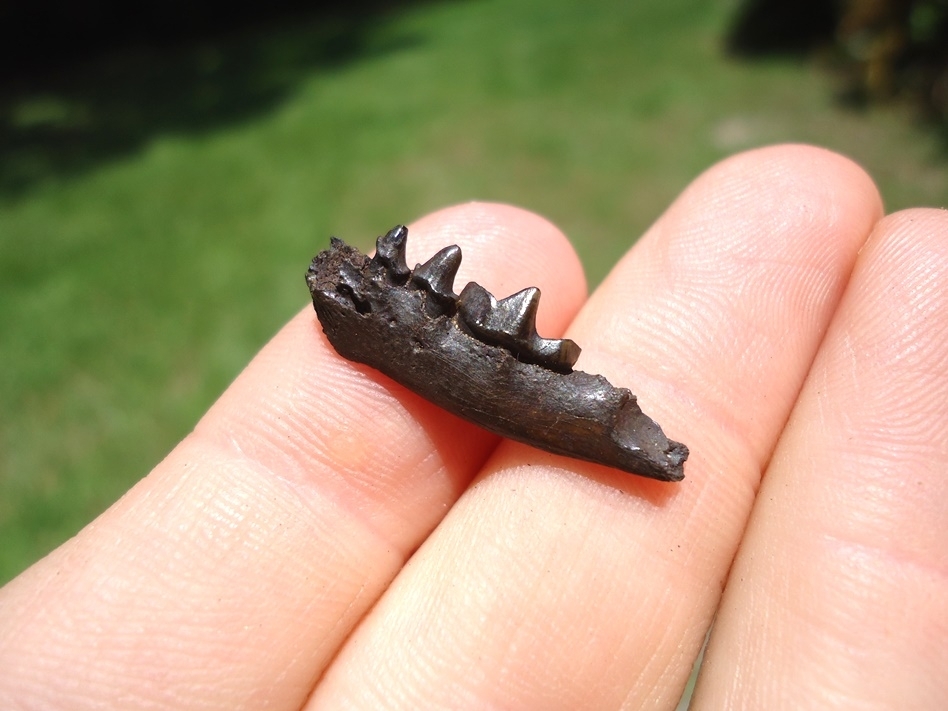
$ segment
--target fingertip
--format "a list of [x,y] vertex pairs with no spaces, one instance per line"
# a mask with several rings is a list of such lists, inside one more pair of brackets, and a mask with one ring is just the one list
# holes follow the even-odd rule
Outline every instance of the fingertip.
[[[736,154],[714,165],[698,178],[686,192],[703,189],[708,182],[718,186],[729,183],[742,187],[742,191],[763,189],[776,195],[784,194],[787,203],[805,187],[814,192],[822,192],[826,198],[835,198],[849,208],[857,208],[870,219],[877,220],[883,215],[883,202],[878,189],[870,175],[851,158],[825,148],[803,144],[779,144],[755,149]],[[718,200],[727,199],[727,191],[715,190]]]
[[845,291],[775,451],[731,572],[727,591],[716,618],[696,698],[699,705],[722,709],[735,699],[755,698],[760,708],[790,704],[797,707],[829,694],[845,701],[848,707],[941,708],[946,697],[944,635],[935,621],[946,619],[944,572],[948,567],[944,544],[948,511],[948,480],[943,476],[948,445],[948,379],[945,374],[948,344],[948,210],[914,209],[895,213],[878,222],[859,255]]
[[948,208],[919,207],[899,211],[888,215],[879,222],[867,245],[867,249],[883,249],[892,253],[891,257],[897,259],[910,259],[914,250],[932,250],[932,257],[945,256],[948,249],[948,241],[945,237],[948,224]]
[[[945,387],[944,358],[948,334],[948,210],[917,208],[892,214],[879,222],[861,254],[843,306],[835,319],[837,328],[846,328],[846,337],[836,339],[839,360],[844,362],[853,341],[867,344],[861,356],[878,373],[870,393],[861,388],[848,390],[847,406],[854,407],[879,398],[878,408],[892,411],[904,402],[912,403],[913,432],[923,440],[929,435],[936,443],[945,437],[931,433],[943,431],[943,400],[929,396]],[[880,429],[891,430],[895,427],[886,417],[879,420]],[[840,389],[852,383],[843,370]]]

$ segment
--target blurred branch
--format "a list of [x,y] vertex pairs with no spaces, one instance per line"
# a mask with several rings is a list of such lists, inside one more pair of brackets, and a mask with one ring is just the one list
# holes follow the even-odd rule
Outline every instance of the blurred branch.
[[916,103],[928,117],[935,119],[948,129],[948,0],[753,0],[747,0],[740,8],[727,38],[728,49],[736,54],[748,56],[790,52],[805,53],[820,49],[832,49],[846,84],[846,97],[852,101],[872,102],[904,97]]

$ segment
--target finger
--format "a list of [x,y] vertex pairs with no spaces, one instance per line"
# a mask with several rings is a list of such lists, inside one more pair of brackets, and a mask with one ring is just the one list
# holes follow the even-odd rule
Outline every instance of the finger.
[[[373,371],[341,359],[327,343],[310,307],[274,338],[181,445],[144,480],[86,530],[0,592],[0,707],[243,708],[298,708],[338,645],[452,503],[493,447],[497,440],[443,413]],[[558,335],[585,297],[581,268],[568,242],[549,223],[522,211],[498,205],[467,205],[437,213],[412,227],[408,258],[424,262],[436,249],[457,241],[465,252],[460,279],[474,278],[500,295],[535,283],[546,291],[539,328]]]
[[683,483],[664,484],[504,443],[478,480],[419,551],[331,665],[311,702],[313,708],[376,708],[383,698],[388,708],[672,708],[678,700],[711,619],[765,465],[846,282],[856,254],[881,210],[874,186],[856,166],[823,150],[782,146],[746,154],[719,165],[697,180],[618,266],[585,307],[567,333],[585,348],[579,366],[635,391],[644,410],[692,448]]
[[919,210],[898,214],[882,222],[865,249],[768,472],[725,594],[700,681],[696,708],[783,708],[948,709],[948,476],[948,213]]

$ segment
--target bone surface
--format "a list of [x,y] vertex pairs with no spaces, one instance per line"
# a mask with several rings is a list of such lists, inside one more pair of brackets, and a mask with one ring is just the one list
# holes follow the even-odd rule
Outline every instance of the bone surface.
[[306,274],[316,313],[331,344],[344,358],[371,366],[435,404],[494,433],[554,453],[601,464],[635,474],[669,482],[682,480],[688,447],[667,438],[659,425],[643,413],[629,389],[613,387],[604,377],[573,370],[581,349],[570,339],[548,339],[538,336],[535,321],[541,292],[533,286],[500,300],[472,281],[456,296],[453,283],[462,258],[459,246],[448,246],[411,271],[404,255],[409,230],[398,225],[377,240],[376,256],[370,258],[336,237],[313,261]]

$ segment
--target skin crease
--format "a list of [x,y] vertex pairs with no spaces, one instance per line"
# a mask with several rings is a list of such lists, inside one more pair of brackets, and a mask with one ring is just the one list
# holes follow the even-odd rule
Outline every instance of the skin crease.
[[948,403],[948,214],[934,210],[900,213],[881,221],[881,203],[871,180],[850,161],[818,148],[782,145],[735,156],[698,177],[586,301],[581,268],[567,240],[547,221],[507,206],[473,204],[446,209],[410,226],[409,265],[456,241],[465,252],[457,285],[475,279],[500,297],[532,284],[542,289],[540,335],[573,337],[584,349],[577,367],[633,389],[646,412],[692,449],[681,484],[663,484],[494,439],[430,406],[377,373],[340,359],[327,344],[309,308],[278,334],[167,460],[83,532],[0,590],[0,708],[674,709],[712,619],[718,614],[695,701],[696,708],[948,708],[946,574]]

